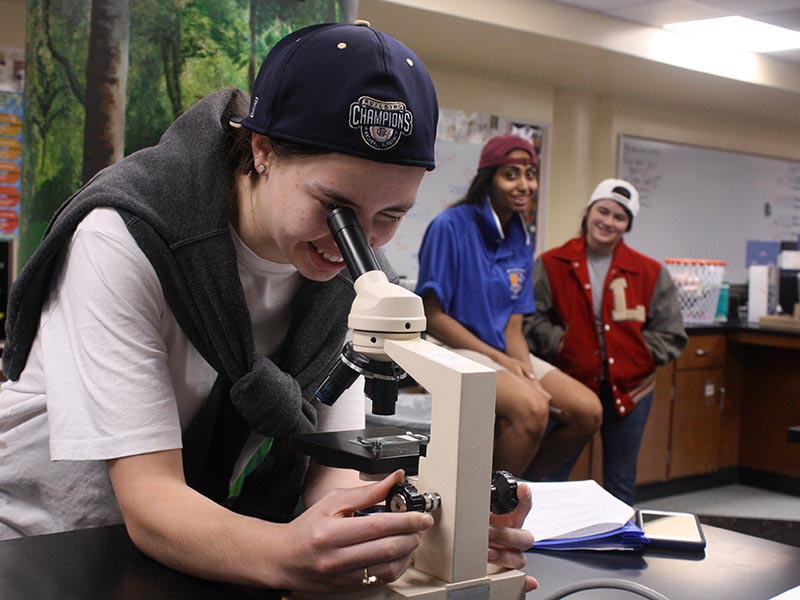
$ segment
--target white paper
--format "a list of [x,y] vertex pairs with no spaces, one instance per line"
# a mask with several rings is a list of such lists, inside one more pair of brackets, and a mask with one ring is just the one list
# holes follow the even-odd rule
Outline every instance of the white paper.
[[748,270],[748,322],[758,322],[759,318],[768,314],[768,302],[769,266],[761,265],[751,265]]
[[599,534],[620,528],[634,517],[634,509],[608,492],[592,479],[581,481],[551,482],[526,482],[533,494],[533,506],[522,527],[532,532],[536,541],[551,539],[573,538]]

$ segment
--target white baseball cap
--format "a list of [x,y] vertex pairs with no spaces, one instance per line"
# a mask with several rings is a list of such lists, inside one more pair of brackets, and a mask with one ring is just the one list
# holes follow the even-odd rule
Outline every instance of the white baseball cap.
[[637,214],[640,207],[638,190],[629,182],[621,179],[608,178],[602,181],[597,185],[593,192],[587,205],[587,207],[599,200],[608,199],[616,201],[629,211],[634,218]]

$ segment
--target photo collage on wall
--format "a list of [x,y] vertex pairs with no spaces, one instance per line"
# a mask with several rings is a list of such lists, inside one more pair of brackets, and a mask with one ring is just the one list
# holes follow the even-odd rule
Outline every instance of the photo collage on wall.
[[5,310],[11,278],[12,245],[19,234],[22,161],[23,98],[24,76],[25,71],[24,50],[15,48],[0,48],[0,338],[4,337],[5,323]]
[[0,91],[0,240],[6,240],[15,239],[19,232],[19,209],[21,186],[22,154],[22,117],[23,95],[18,92]]

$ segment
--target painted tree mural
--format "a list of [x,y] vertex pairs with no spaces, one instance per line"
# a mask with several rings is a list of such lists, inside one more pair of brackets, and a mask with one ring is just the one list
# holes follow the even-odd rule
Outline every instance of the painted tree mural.
[[154,144],[176,117],[206,94],[229,85],[248,90],[264,56],[276,41],[291,31],[311,23],[336,21],[353,22],[358,0],[29,0],[27,54],[29,67],[25,92],[25,130],[19,268],[34,251],[55,209],[96,172],[140,148]]
[[88,61],[86,69],[86,108],[82,178],[84,182],[89,180],[94,174],[122,158],[124,145],[126,87],[128,64],[128,52],[130,13],[129,0],[92,0]]

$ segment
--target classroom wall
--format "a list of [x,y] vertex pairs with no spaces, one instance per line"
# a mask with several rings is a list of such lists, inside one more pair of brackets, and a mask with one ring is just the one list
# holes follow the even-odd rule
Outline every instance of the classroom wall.
[[613,173],[615,168],[614,145],[607,145],[611,122],[609,101],[594,93],[561,88],[545,83],[521,81],[484,74],[469,73],[434,63],[429,69],[439,95],[439,102],[442,107],[480,113],[512,117],[526,122],[541,123],[548,126],[551,138],[548,177],[547,207],[543,250],[565,240],[577,230],[581,210],[586,197],[586,183],[604,177],[607,172]]
[[0,0],[0,46],[5,47],[24,48],[25,44],[25,33],[27,6],[25,0]]
[[[600,45],[597,22],[604,24],[606,33],[616,26],[617,39],[640,34],[627,23],[620,24],[573,9],[537,0],[495,0],[488,2],[469,0],[425,0],[426,7],[455,14],[470,9],[472,17],[490,22],[500,14],[509,13],[501,37],[494,21],[486,25],[487,34],[471,36],[472,51],[453,57],[455,45],[446,30],[433,35],[408,19],[419,3],[378,0],[360,0],[359,17],[373,20],[374,26],[398,36],[420,53],[432,73],[443,107],[507,116],[548,125],[551,133],[546,220],[543,229],[544,248],[555,246],[574,235],[587,197],[597,180],[615,174],[617,138],[619,133],[800,160],[800,125],[798,121],[800,94],[792,115],[777,109],[767,116],[753,113],[749,108],[762,83],[767,100],[774,81],[756,77],[744,90],[714,75],[703,76],[673,66],[665,76],[674,95],[648,96],[646,89],[632,98],[613,92],[618,78],[636,76],[637,63],[629,58],[621,63],[609,58],[605,48],[596,50],[597,62],[587,61],[566,38],[572,36]],[[25,0],[0,0],[0,46],[24,47],[26,7]],[[510,54],[496,68],[469,64],[490,53],[491,47],[513,42],[526,44],[525,49]],[[800,87],[800,76],[770,63],[758,73],[770,74],[777,70],[787,87]],[[720,97],[697,98],[698,79],[719,80]],[[533,40],[521,37],[520,29],[546,28],[561,36],[557,43],[536,35]],[[576,80],[589,67],[596,75],[596,81]],[[521,21],[536,16],[537,23],[512,23],[516,13]],[[463,18],[455,16],[450,31],[463,25]],[[737,92],[748,106],[736,109]],[[658,70],[656,63],[644,65],[646,70]],[[416,35],[425,36],[427,40],[415,40]]]
[[[361,0],[358,17],[370,20],[374,26],[399,37],[422,56],[433,76],[443,107],[511,117],[548,124],[551,136],[546,218],[542,249],[552,247],[575,235],[589,194],[599,180],[616,174],[617,136],[624,134],[800,160],[800,67],[760,56],[744,56],[751,68],[721,78],[716,63],[704,74],[699,66],[688,69],[655,60],[645,39],[639,56],[619,52],[619,38],[640,39],[652,29],[540,0],[495,0],[488,2],[441,0]],[[541,30],[550,28],[559,39],[547,37]],[[776,84],[774,75],[780,71],[783,87]],[[569,37],[586,41],[578,45]]]
[[750,116],[722,113],[713,109],[685,108],[668,103],[631,101],[589,91],[540,83],[511,81],[478,73],[467,73],[436,65],[430,71],[439,92],[441,106],[472,112],[503,115],[546,124],[551,128],[550,159],[544,249],[555,246],[576,234],[585,204],[594,185],[603,178],[616,175],[617,136],[623,134],[800,160],[800,127],[779,119],[757,119]]

